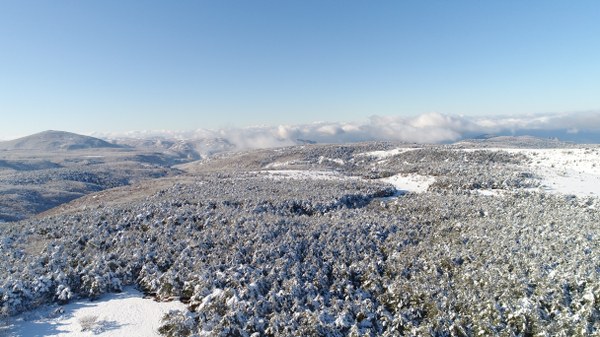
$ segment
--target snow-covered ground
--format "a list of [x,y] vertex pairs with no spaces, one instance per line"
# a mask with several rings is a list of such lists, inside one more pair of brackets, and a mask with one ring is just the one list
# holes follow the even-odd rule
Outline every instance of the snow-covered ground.
[[[514,154],[518,153],[526,156],[531,159],[530,167],[535,174],[542,180],[541,190],[552,193],[558,193],[568,195],[575,195],[581,197],[591,196],[596,197],[600,197],[600,148],[596,147],[590,148],[563,148],[529,149],[492,148],[480,149],[462,149],[459,151],[503,151]],[[486,191],[482,190],[478,192],[483,195],[498,195],[498,191]]]
[[[531,170],[542,179],[542,190],[553,193],[559,193],[583,197],[588,196],[600,197],[600,148],[594,148],[562,148],[540,149],[517,149],[497,148],[483,149],[487,151],[505,151],[511,153],[519,153],[531,158]],[[435,182],[435,178],[413,174],[399,174],[386,178],[380,179],[380,181],[392,184],[401,192],[421,193],[426,191],[431,184]],[[360,178],[350,177],[331,171],[281,170],[266,170],[259,172],[274,178],[343,180]],[[372,156],[381,161],[400,153],[416,150],[418,148],[397,148],[392,150],[367,152],[359,155]],[[495,190],[479,190],[478,193],[487,196],[497,196],[499,192]],[[482,149],[463,149],[460,151],[478,151]]]
[[55,305],[46,307],[14,317],[5,322],[0,322],[0,336],[26,336],[30,337],[43,336],[99,336],[103,337],[116,336],[138,336],[142,337],[151,336],[160,336],[157,331],[160,326],[163,315],[172,310],[186,310],[185,305],[179,301],[165,302],[157,302],[151,299],[143,298],[140,292],[132,288],[126,288],[124,292],[117,294],[108,294],[93,302],[86,299],[77,301],[60,307]]
[[421,193],[427,191],[430,185],[435,182],[435,178],[433,177],[414,174],[399,174],[389,177],[380,179],[380,181],[391,184],[400,192],[406,192]]
[[531,166],[534,172],[542,178],[542,186],[543,190],[553,193],[571,194],[582,197],[589,196],[600,197],[600,148],[576,148],[556,149],[552,149],[501,149],[511,153],[521,153],[532,159]]
[[[345,180],[360,179],[362,178],[348,176],[332,171],[300,170],[277,170],[276,168],[288,166],[293,162],[274,162],[265,166],[266,170],[260,171],[258,173],[277,179],[304,179],[327,180]],[[378,180],[393,185],[401,193],[407,192],[420,193],[426,191],[431,184],[435,182],[435,178],[413,174],[400,174]],[[356,156],[367,156],[376,158],[380,164],[384,160],[395,155],[402,153],[421,149],[419,148],[397,148],[389,150],[375,151],[361,153]],[[321,156],[319,159],[319,164],[327,161],[336,163],[340,165],[345,165],[344,161],[340,159],[334,159]]]
[[385,159],[392,156],[406,152],[422,149],[420,148],[397,148],[389,150],[372,151],[358,154],[358,156],[368,156],[377,158],[379,160]]
[[338,180],[359,179],[357,178],[349,177],[338,173],[334,171],[303,170],[264,170],[262,171],[258,171],[258,173],[274,179],[302,179],[325,180]]
[[268,170],[274,169],[278,169],[293,166],[299,165],[303,165],[307,164],[307,162],[301,161],[285,161],[281,162],[273,162],[268,164],[263,167]]
[[[400,194],[405,192],[420,193],[425,192],[431,184],[435,182],[435,178],[416,174],[398,174],[385,178],[379,179],[380,181],[391,184],[397,189]],[[372,151],[359,154],[358,156],[367,156],[377,158],[375,165],[379,165],[391,157],[403,153],[422,149],[418,147],[412,148],[404,148],[402,147],[389,150]]]
[[[259,171],[259,173],[274,179],[301,179],[324,180],[363,180],[363,178],[348,176],[332,171],[300,170],[265,170],[263,171]],[[425,192],[432,183],[435,182],[435,178],[431,177],[414,174],[400,174],[384,178],[377,180],[379,181],[391,184],[397,189],[400,194],[407,192],[420,193]]]
[[600,151],[598,148],[592,149],[579,149],[551,149],[529,150],[521,150],[520,152],[532,158],[532,165],[535,170],[543,179],[544,188],[549,191],[580,196],[600,196]]
[[345,163],[345,161],[341,159],[337,158],[329,158],[322,156],[320,156],[318,163],[321,164],[324,162],[331,162],[340,165],[344,165]]

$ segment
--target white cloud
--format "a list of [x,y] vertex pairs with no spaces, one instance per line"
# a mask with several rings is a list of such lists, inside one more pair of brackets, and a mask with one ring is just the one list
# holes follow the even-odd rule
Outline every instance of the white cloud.
[[262,148],[293,145],[305,140],[323,143],[337,143],[379,140],[387,140],[424,143],[432,143],[451,142],[470,137],[486,134],[547,134],[555,133],[558,137],[565,136],[574,137],[579,134],[594,135],[600,142],[600,111],[492,117],[474,117],[456,116],[437,113],[428,113],[413,117],[387,116],[372,116],[363,122],[318,123],[299,125],[286,125],[213,130],[201,129],[191,131],[179,132],[165,130],[161,131],[139,131],[122,134],[95,134],[110,138],[124,137],[143,138],[162,137],[176,139],[199,139],[224,138],[239,149]]
[[477,125],[483,128],[496,132],[500,132],[506,130],[566,130],[570,129],[575,130],[596,131],[600,131],[600,111],[587,111],[585,112],[575,112],[565,113],[543,114],[529,115],[514,117],[480,118],[475,120]]

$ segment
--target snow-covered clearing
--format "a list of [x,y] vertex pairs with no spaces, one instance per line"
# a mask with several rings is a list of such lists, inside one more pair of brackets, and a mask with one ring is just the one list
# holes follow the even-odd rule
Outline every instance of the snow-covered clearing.
[[[324,180],[358,180],[367,181],[364,179],[359,177],[347,176],[334,171],[299,170],[265,170],[257,172],[274,179],[301,179]],[[425,192],[431,184],[435,182],[435,178],[416,174],[398,174],[393,176],[388,177],[376,180],[378,181],[391,184],[398,190],[399,194],[402,194],[407,192],[420,193]]]
[[304,165],[308,164],[307,162],[303,161],[286,161],[282,162],[273,162],[268,164],[263,167],[268,170],[272,169],[276,169],[288,167],[293,166]]
[[498,196],[501,194],[499,190],[489,189],[479,189],[474,191],[477,191],[475,192],[483,196]]
[[320,155],[318,163],[321,164],[324,162],[331,162],[339,165],[343,165],[345,164],[344,160],[337,158],[328,158]]
[[[531,159],[530,167],[533,173],[542,179],[541,189],[548,192],[575,195],[582,197],[591,196],[600,197],[600,148],[562,148],[540,149],[519,149],[499,148],[477,149],[464,149],[460,151],[503,151],[523,154]],[[413,174],[399,174],[379,180],[393,185],[401,192],[408,192],[421,193],[426,191],[431,184],[435,182],[435,178],[431,177]],[[274,178],[336,180],[361,179],[356,177],[349,177],[334,171],[278,170],[267,170],[259,172]],[[405,152],[417,150],[419,148],[397,148],[392,150],[361,153],[360,156],[369,156],[377,158],[380,162],[392,156]],[[495,190],[482,190],[477,193],[486,196],[497,196],[499,192]]]
[[[287,168],[296,166],[297,167],[303,165],[310,165],[310,162],[299,160],[294,160],[290,161],[283,161],[277,162],[279,161],[271,162],[263,167],[268,170],[274,169]],[[318,164],[322,164],[326,162],[334,163],[338,165],[343,165],[345,164],[344,160],[337,158],[328,158],[323,156],[319,156]]]
[[600,196],[600,148],[574,148],[572,149],[505,149],[505,151],[513,153],[521,153],[532,159],[531,165],[535,173],[539,175],[543,180],[543,186],[544,190],[556,193],[571,194],[584,197],[587,196]]
[[384,150],[367,152],[358,154],[358,156],[367,156],[374,157],[380,160],[399,154],[407,152],[422,149],[420,148],[394,148],[396,149],[388,150]]
[[95,302],[84,299],[62,306],[53,305],[14,317],[5,322],[6,326],[0,323],[0,336],[98,336],[104,337],[115,336],[160,336],[157,331],[160,326],[163,315],[173,309],[186,310],[185,305],[179,301],[165,302],[157,302],[151,299],[143,298],[140,292],[132,288],[126,288],[124,292],[117,294],[107,294]]
[[503,151],[515,154],[519,153],[524,155],[531,159],[531,166],[533,173],[537,174],[542,180],[542,190],[552,193],[558,193],[583,197],[589,196],[600,197],[600,148],[596,147],[589,148],[564,148],[530,149],[493,148],[479,149],[463,149],[460,151]]
[[349,177],[333,171],[302,170],[265,170],[261,171],[258,171],[258,173],[274,179],[301,179],[324,180],[340,180],[359,179],[354,177]]
[[430,185],[435,182],[435,178],[416,174],[400,174],[380,179],[380,181],[391,184],[400,192],[408,192],[421,193],[427,191]]

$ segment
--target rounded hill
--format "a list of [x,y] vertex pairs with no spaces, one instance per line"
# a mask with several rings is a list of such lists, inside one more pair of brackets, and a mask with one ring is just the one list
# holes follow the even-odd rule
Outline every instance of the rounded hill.
[[69,150],[87,149],[94,148],[119,148],[121,146],[96,138],[68,132],[50,130],[9,141],[0,142],[0,150],[35,150],[46,151]]

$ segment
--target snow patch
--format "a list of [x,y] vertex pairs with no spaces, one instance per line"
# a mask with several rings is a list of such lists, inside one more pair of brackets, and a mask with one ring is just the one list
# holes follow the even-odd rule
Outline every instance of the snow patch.
[[427,191],[430,185],[434,183],[435,179],[434,177],[426,176],[415,174],[399,174],[385,178],[379,179],[381,181],[392,185],[400,192],[408,192],[421,193]]
[[296,164],[295,162],[287,161],[285,162],[273,162],[268,164],[263,167],[266,169],[274,169],[282,167],[287,167]]
[[320,156],[318,163],[319,164],[321,164],[326,161],[335,163],[339,165],[344,165],[345,163],[345,161],[339,158],[329,158],[322,156]]
[[302,170],[265,170],[261,171],[258,171],[259,174],[263,174],[270,178],[277,179],[301,179],[324,180],[344,180],[357,179],[359,178],[349,177],[333,171]]
[[413,151],[421,149],[422,148],[394,148],[396,149],[374,151],[366,152],[358,154],[358,156],[368,156],[373,157],[379,160],[385,159],[402,153]]
[[0,336],[72,336],[98,336],[102,337],[119,336],[161,336],[157,331],[161,324],[162,317],[171,310],[187,310],[185,305],[179,301],[167,302],[157,302],[151,299],[143,298],[142,293],[130,287],[120,294],[107,294],[97,301],[81,300],[63,306],[51,305],[13,317],[5,321],[5,328],[0,322]]
[[[351,180],[370,181],[357,177],[347,176],[334,171],[299,170],[265,170],[261,171],[258,171],[258,173],[273,179],[299,179],[322,180]],[[391,184],[398,190],[398,194],[402,194],[407,192],[420,193],[427,191],[430,185],[435,182],[435,178],[433,177],[414,174],[398,174],[386,178],[378,179],[378,181]]]
[[489,189],[478,189],[474,191],[483,196],[498,196],[500,195],[500,191],[499,190]]

